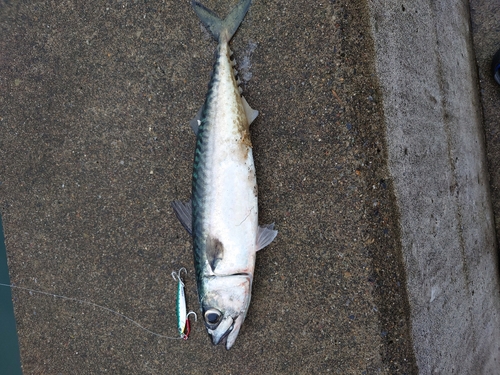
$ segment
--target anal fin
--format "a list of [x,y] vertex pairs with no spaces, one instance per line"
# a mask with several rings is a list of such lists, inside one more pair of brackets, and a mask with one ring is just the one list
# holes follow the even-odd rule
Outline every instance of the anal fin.
[[243,96],[241,96],[242,103],[244,108],[249,125],[253,122],[258,115],[260,113],[256,110],[252,109]]

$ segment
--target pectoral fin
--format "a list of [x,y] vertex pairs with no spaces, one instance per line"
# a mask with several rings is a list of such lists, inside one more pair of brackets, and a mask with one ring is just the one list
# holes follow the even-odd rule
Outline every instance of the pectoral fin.
[[274,223],[271,224],[263,226],[259,226],[258,229],[256,243],[256,251],[258,251],[262,249],[271,243],[277,235],[278,231],[274,229]]
[[176,216],[183,226],[191,236],[192,234],[192,209],[191,200],[184,202],[178,201],[173,201],[171,204],[172,207]]
[[206,240],[206,254],[207,260],[213,272],[215,272],[217,266],[222,260],[224,256],[224,246],[216,237],[208,236]]

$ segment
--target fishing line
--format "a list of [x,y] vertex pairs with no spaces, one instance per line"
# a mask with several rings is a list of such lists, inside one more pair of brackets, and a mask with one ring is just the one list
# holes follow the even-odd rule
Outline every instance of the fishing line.
[[134,325],[150,334],[160,338],[170,339],[177,340],[182,338],[180,337],[172,337],[165,335],[160,334],[153,331],[143,326],[136,321],[129,317],[119,312],[104,306],[99,305],[95,303],[87,301],[55,294],[39,290],[37,290],[19,286],[0,283],[0,286],[27,291],[31,293],[35,293],[49,296],[62,299],[80,303],[89,305],[111,313],[119,316],[123,318]]

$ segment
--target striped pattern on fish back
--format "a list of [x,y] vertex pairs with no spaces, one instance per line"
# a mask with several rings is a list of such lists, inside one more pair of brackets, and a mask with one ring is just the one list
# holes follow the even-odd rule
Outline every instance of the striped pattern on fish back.
[[[206,189],[209,177],[207,173],[209,169],[208,162],[209,141],[210,129],[212,125],[208,120],[208,116],[210,112],[216,104],[215,99],[220,79],[220,65],[224,58],[222,50],[229,47],[221,43],[218,46],[214,65],[211,78],[208,85],[208,90],[200,117],[200,124],[198,130],[194,157],[192,187],[192,219],[193,217],[192,229],[194,258],[196,277],[199,291],[201,291],[206,261],[207,259],[205,251],[206,241],[203,234],[203,221],[205,217],[205,209]],[[199,293],[200,297],[204,293]]]

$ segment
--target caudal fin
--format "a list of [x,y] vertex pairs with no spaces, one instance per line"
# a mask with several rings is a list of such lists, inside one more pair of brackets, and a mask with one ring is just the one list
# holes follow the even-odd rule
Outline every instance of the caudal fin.
[[216,40],[220,42],[221,38],[225,38],[227,43],[231,39],[241,23],[247,12],[250,6],[251,0],[241,0],[223,21],[212,11],[196,1],[192,1],[192,5],[196,13],[202,22]]

